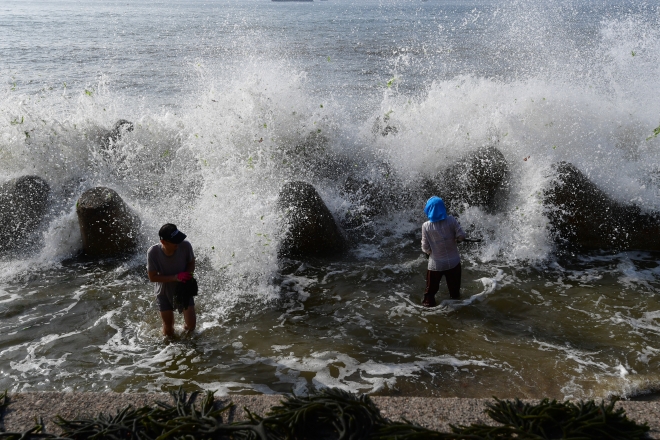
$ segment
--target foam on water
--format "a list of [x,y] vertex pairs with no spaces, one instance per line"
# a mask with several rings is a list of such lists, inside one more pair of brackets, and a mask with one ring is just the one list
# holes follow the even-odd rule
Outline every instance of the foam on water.
[[[486,367],[492,367],[489,362],[476,360],[460,360],[451,356],[424,357],[417,362],[389,364],[379,363],[372,360],[362,363],[352,357],[342,353],[332,352],[315,352],[305,357],[301,358],[291,355],[272,358],[260,358],[253,352],[249,352],[240,359],[247,365],[258,364],[270,365],[276,369],[275,374],[279,381],[275,383],[292,384],[294,394],[304,396],[310,392],[310,385],[316,390],[332,387],[354,392],[358,391],[372,393],[395,387],[398,378],[405,377],[417,377],[430,366],[439,365],[449,366],[456,369],[469,366]],[[211,388],[219,390],[221,395],[225,395],[237,387],[244,390],[249,389],[268,394],[275,394],[273,390],[260,384],[256,386],[247,383],[213,383]],[[302,370],[307,374],[314,373],[314,378],[310,384],[306,378],[300,376]]]

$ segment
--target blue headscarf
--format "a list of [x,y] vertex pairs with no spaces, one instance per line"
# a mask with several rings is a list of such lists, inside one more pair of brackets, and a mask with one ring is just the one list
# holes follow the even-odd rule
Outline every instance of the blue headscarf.
[[434,196],[427,201],[424,211],[427,216],[431,222],[437,222],[446,219],[447,214],[445,205],[443,201],[440,197]]

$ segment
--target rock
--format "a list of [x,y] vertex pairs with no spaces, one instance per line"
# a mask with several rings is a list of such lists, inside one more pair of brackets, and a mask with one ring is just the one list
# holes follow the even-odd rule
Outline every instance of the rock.
[[431,183],[427,184],[426,197],[437,195],[441,197],[449,210],[460,212],[465,205],[472,206],[482,206],[492,211],[497,207],[499,198],[504,196],[508,185],[508,164],[503,154],[496,147],[484,147],[462,158],[452,166],[437,174]]
[[556,171],[556,176],[544,193],[544,204],[555,234],[559,242],[585,250],[594,250],[599,249],[620,251],[632,249],[654,251],[660,251],[660,213],[642,213],[639,207],[616,202],[593,183],[578,169],[570,163],[562,162],[553,167]]
[[106,133],[102,134],[100,140],[101,144],[104,149],[109,149],[115,143],[127,132],[133,131],[134,127],[133,123],[123,119],[119,119],[115,124],[112,130],[107,131]]
[[0,243],[0,251],[22,248],[32,240],[34,233],[45,215],[50,187],[43,179],[37,176],[23,176],[5,182],[0,188],[0,235],[2,239]]
[[342,252],[346,246],[346,242],[331,213],[313,186],[305,182],[294,181],[285,184],[279,193],[278,207],[284,214],[287,229],[279,251],[280,256],[290,256],[294,257],[307,256],[328,256]]
[[116,256],[134,251],[138,244],[138,233],[140,225],[139,218],[132,213],[121,198],[114,190],[103,187],[97,187],[85,191],[78,200],[76,207],[83,243],[83,252],[86,256],[103,258]]

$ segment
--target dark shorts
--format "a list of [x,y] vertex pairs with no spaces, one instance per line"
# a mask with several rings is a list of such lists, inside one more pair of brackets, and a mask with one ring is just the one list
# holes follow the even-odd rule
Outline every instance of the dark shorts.
[[450,298],[455,299],[460,299],[461,271],[461,267],[460,263],[456,266],[446,271],[433,271],[427,270],[427,281],[425,294],[430,295],[434,295],[438,292],[441,279],[445,276],[448,289],[449,290]]
[[[172,296],[173,298],[173,293],[162,293],[164,294],[157,295],[156,298],[159,309],[160,312],[169,311],[174,311]],[[193,297],[190,297],[189,301],[188,306],[193,306],[195,305]]]

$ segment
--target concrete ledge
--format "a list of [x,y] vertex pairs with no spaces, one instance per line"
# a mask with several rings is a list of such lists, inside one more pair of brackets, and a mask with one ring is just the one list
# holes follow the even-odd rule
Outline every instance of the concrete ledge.
[[[173,401],[167,393],[141,393],[129,394],[107,393],[76,393],[42,392],[14,394],[10,396],[10,403],[4,414],[0,414],[0,427],[9,432],[21,432],[33,427],[36,417],[42,417],[46,425],[47,432],[58,433],[57,425],[52,420],[58,415],[68,419],[83,417],[92,417],[102,413],[114,413],[130,404],[136,407],[154,404],[158,401],[169,403]],[[485,405],[490,399],[404,397],[384,397],[376,396],[371,398],[384,416],[392,420],[405,419],[431,429],[446,432],[450,431],[449,425],[468,425],[474,423],[482,423],[493,424],[492,420],[484,413]],[[280,402],[283,396],[261,395],[234,395],[226,397],[217,397],[216,401],[225,404],[232,402],[237,406],[229,413],[230,421],[245,420],[244,406],[259,415],[263,415],[273,406]],[[651,428],[650,438],[660,439],[660,401],[643,402],[639,401],[617,402],[617,406],[624,408],[629,418],[641,423],[647,422]]]

